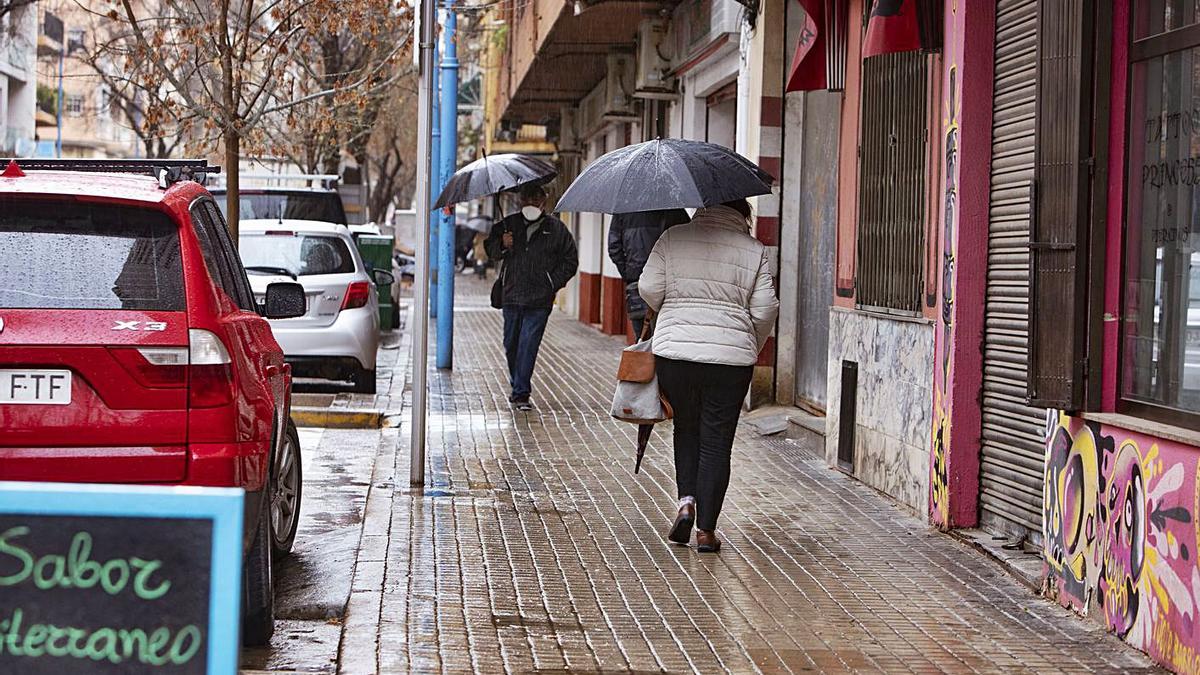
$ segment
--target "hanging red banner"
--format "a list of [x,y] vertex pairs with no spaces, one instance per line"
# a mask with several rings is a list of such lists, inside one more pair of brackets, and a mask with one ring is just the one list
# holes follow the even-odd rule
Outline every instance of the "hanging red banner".
[[918,0],[875,0],[870,15],[862,52],[863,58],[891,53],[918,50],[922,48],[921,27],[918,15]]
[[824,33],[824,10],[825,0],[798,0],[805,13],[804,23],[792,61],[785,92],[827,89],[826,51]]

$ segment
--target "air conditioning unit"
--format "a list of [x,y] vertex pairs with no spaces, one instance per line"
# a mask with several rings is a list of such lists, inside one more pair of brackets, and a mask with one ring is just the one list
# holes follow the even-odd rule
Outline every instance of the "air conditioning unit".
[[559,122],[559,133],[558,150],[561,152],[576,152],[580,150],[579,137],[576,124],[578,115],[576,107],[564,107],[561,108]]
[[647,19],[638,26],[638,39],[636,82],[634,96],[642,98],[673,98],[675,93],[674,83],[667,78],[670,70],[670,62],[664,55],[664,50],[667,46],[668,28],[666,21],[657,19]]
[[609,121],[635,121],[639,119],[634,98],[636,74],[636,61],[633,54],[621,52],[610,52],[607,57],[607,74],[604,84],[604,95],[602,117]]

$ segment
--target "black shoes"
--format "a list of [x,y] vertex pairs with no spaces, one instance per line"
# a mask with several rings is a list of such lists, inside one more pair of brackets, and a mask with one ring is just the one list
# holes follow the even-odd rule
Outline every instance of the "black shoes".
[[517,410],[524,411],[528,411],[534,409],[529,396],[519,396],[513,395],[509,397],[510,403],[514,404]]

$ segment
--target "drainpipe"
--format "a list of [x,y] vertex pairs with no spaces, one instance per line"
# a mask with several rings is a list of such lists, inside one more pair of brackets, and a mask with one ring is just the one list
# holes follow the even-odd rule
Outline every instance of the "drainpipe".
[[740,21],[739,43],[739,68],[737,77],[735,151],[743,156],[755,161],[751,155],[749,145],[751,74],[751,53],[753,38],[753,29],[748,20]]
[[[439,80],[439,52],[435,33],[432,50],[433,68],[431,91],[431,153],[430,206],[435,203],[442,189],[440,177],[440,153]],[[429,317],[437,318],[437,306],[439,275],[438,244],[439,240],[440,216],[437,212],[428,212],[428,230],[430,234],[432,255],[430,259],[431,270],[430,281],[430,296],[433,300],[429,306]],[[428,0],[436,4],[438,0]]]
[[[444,49],[441,64],[441,147],[440,151],[441,173],[441,185],[445,186],[456,167],[458,138],[457,121],[458,69],[456,38],[456,17],[453,6],[455,0],[445,0],[443,29]],[[455,279],[456,217],[453,211],[448,215],[442,213],[438,254],[438,267],[442,272],[437,289],[437,343],[436,366],[440,369],[451,369],[453,360],[453,316]]]
[[[423,487],[425,478],[425,448],[426,438],[428,323],[426,308],[428,301],[430,231],[419,227],[419,219],[417,224],[416,251],[417,266],[414,286],[413,355],[414,380],[410,430],[410,485]],[[432,203],[431,152],[430,137],[434,42],[435,0],[420,0],[420,19],[419,52],[420,76],[418,90],[417,141],[417,161],[415,202],[416,214],[428,214]]]

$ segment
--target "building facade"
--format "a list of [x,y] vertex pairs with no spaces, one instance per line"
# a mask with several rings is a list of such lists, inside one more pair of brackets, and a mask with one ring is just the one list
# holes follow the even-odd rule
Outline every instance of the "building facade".
[[[146,143],[138,138],[129,115],[136,114],[136,102],[119,98],[101,73],[102,68],[114,82],[119,80],[118,65],[106,63],[95,54],[97,40],[103,40],[102,22],[89,10],[73,2],[41,3],[35,5],[40,15],[37,51],[38,103],[37,128],[39,156],[52,157],[58,155],[61,147],[61,156],[83,158],[131,157],[146,156]],[[170,139],[162,143],[150,143],[156,152],[164,152],[175,144]]]
[[23,5],[14,8],[0,19],[0,155],[15,156],[28,156],[34,152],[36,96],[37,11],[34,5]]

